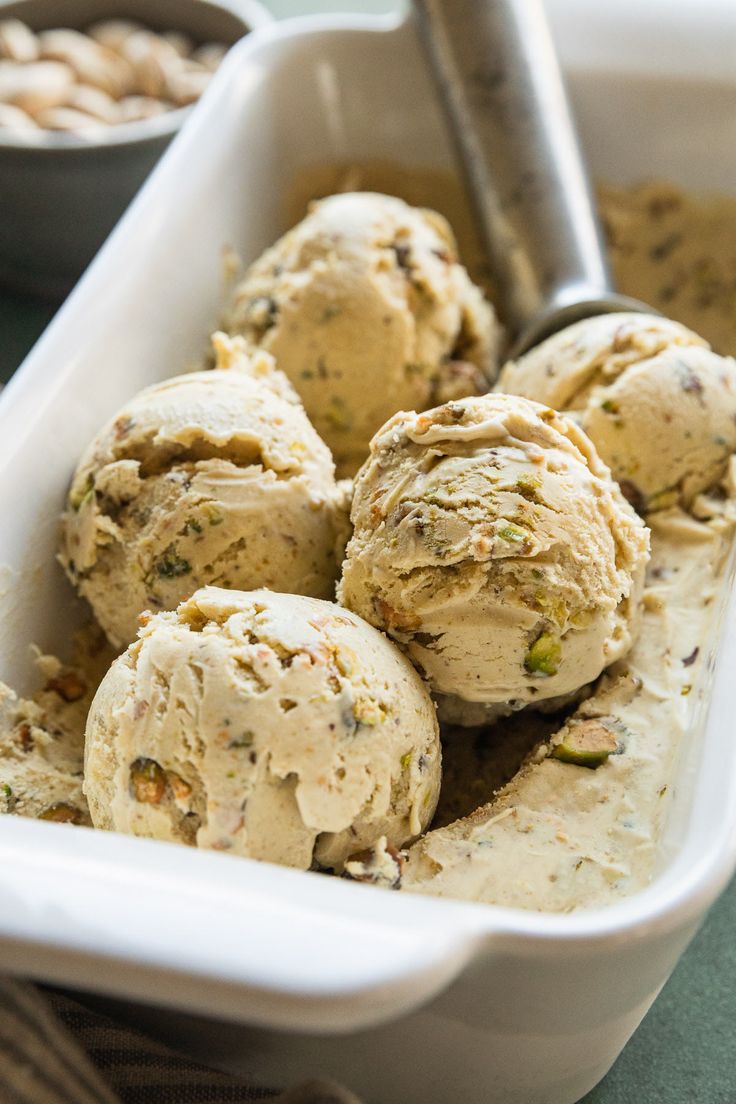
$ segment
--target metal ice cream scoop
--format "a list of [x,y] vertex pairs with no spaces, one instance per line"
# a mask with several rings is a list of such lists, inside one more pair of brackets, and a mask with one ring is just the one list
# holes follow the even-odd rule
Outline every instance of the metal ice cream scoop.
[[499,285],[501,312],[512,334],[512,354],[517,355],[574,321],[611,311],[636,310],[658,313],[643,303],[615,293],[587,175],[557,58],[541,0],[412,0],[422,41],[439,89],[477,212],[480,228]]

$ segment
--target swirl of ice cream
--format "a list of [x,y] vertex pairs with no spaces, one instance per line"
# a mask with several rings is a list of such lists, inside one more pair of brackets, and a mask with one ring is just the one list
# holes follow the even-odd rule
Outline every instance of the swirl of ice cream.
[[254,262],[235,291],[223,327],[244,335],[249,342],[272,353],[301,396],[310,419],[333,451],[339,474],[352,474],[366,457],[371,436],[397,409],[424,409],[451,398],[486,392],[496,375],[500,329],[492,309],[458,260],[456,243],[448,223],[436,212],[412,207],[397,198],[371,193],[350,193],[333,196],[313,205],[308,216]]
[[522,395],[572,413],[591,439],[632,503],[642,513],[676,504],[689,507],[694,497],[719,481],[736,446],[736,360],[714,354],[704,340],[680,324],[655,316],[623,313],[605,315],[579,322],[558,333],[503,369],[498,386],[503,392]]
[[578,691],[630,648],[648,553],[648,530],[628,505],[585,434],[566,416],[517,396],[489,395],[448,404],[423,414],[399,413],[373,438],[370,457],[357,477],[352,515],[355,530],[348,547],[338,592],[341,602],[394,637],[428,679],[445,717],[465,724]]
[[330,602],[261,590],[248,593],[206,587],[173,611],[152,616],[128,650],[112,664],[93,701],[86,729],[85,789],[95,827],[185,843],[306,869],[314,864],[339,870],[347,857],[384,837],[397,848],[426,830],[436,806],[440,786],[441,756],[437,721],[431,697],[409,662],[387,638],[352,613]]
[[341,556],[340,539],[346,528],[346,503],[334,477],[334,466],[328,450],[311,425],[293,389],[266,353],[247,356],[227,338],[217,338],[222,363],[233,366],[175,377],[138,393],[96,436],[78,464],[62,521],[61,562],[115,647],[134,640],[139,614],[145,609],[171,609],[202,584],[236,587],[261,586],[325,598],[332,598]]

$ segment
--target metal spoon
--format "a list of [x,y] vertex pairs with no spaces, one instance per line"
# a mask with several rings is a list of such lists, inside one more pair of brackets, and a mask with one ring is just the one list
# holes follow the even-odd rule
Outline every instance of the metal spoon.
[[658,312],[638,301],[615,293],[589,182],[551,35],[541,0],[413,0],[421,40],[437,83],[471,193],[489,257],[498,278],[502,314],[512,333],[514,357],[574,321],[615,310]]

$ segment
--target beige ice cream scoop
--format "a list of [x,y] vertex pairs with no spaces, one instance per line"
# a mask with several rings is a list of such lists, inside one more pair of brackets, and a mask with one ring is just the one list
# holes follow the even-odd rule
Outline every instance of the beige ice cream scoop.
[[453,397],[485,392],[495,378],[500,331],[493,310],[457,259],[457,247],[449,225],[437,212],[412,207],[397,198],[369,193],[335,195],[314,205],[306,218],[255,261],[235,290],[224,324],[227,330],[243,334],[250,343],[272,353],[299,393],[312,422],[333,451],[339,474],[352,474],[366,457],[371,436],[398,408],[422,410]]
[[220,363],[229,367],[177,377],[143,391],[124,406],[91,443],[77,467],[62,523],[61,562],[82,596],[88,599],[101,626],[116,647],[135,638],[139,614],[144,610],[171,609],[203,583],[231,587],[261,586],[326,598],[333,596],[347,523],[345,496],[334,481],[334,466],[328,450],[311,425],[294,391],[266,353],[246,356],[237,342],[217,337]]
[[503,369],[498,388],[570,411],[592,440],[628,498],[641,513],[676,504],[688,507],[696,495],[719,481],[736,446],[736,361],[713,353],[705,340],[680,324],[653,315],[621,313],[583,320],[561,331]]
[[338,591],[341,602],[392,635],[427,678],[446,718],[470,725],[500,713],[570,695],[591,681],[630,648],[649,547],[649,532],[627,503],[586,435],[569,419],[544,406],[513,396],[490,395],[450,403],[424,414],[398,413],[373,439],[370,457],[357,477],[352,515],[354,527]]
[[313,865],[339,869],[348,857],[384,837],[395,848],[418,836],[429,824],[438,799],[441,767],[437,719],[429,694],[409,662],[387,638],[352,613],[329,602],[260,590],[247,593],[208,587],[198,591],[175,611],[153,616],[127,651],[113,663],[93,702],[86,730],[85,789],[95,827],[204,847],[305,869]]

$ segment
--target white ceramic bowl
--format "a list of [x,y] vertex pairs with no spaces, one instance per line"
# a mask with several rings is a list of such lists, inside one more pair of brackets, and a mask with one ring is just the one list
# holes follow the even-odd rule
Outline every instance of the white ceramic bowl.
[[[687,737],[656,879],[644,892],[606,908],[564,917],[391,893],[324,877],[148,841],[10,817],[0,818],[0,968],[230,1021],[228,1033],[198,1020],[170,1022],[173,1041],[273,1086],[320,1072],[338,1077],[375,1104],[461,1101],[472,1104],[573,1104],[604,1075],[649,1006],[736,864],[736,757],[732,730],[736,611],[732,601],[710,686],[710,711]],[[283,191],[301,168],[326,161],[376,157],[435,167],[450,162],[449,145],[409,25],[348,17],[302,20],[266,28],[233,50],[191,120],[0,401],[0,677],[23,689],[32,681],[29,644],[63,649],[79,607],[53,561],[58,513],[77,456],[98,425],[138,388],[178,371],[200,348],[218,308],[221,245],[234,242],[251,258],[283,229]],[[690,185],[736,190],[733,111],[736,8],[714,1],[589,4],[587,0],[557,0],[550,4],[562,40],[584,142],[597,175],[620,181],[661,174]]]
[[[112,127],[94,137],[44,131],[18,138],[15,133],[0,127],[0,281],[10,287],[51,297],[62,297],[72,288],[192,109],[184,107],[153,118]],[[197,43],[215,40],[230,45],[251,31],[273,20],[258,0],[9,0],[0,0],[0,19],[19,18],[36,30],[62,26],[83,29],[102,18],[135,18],[150,29],[183,31]]]

